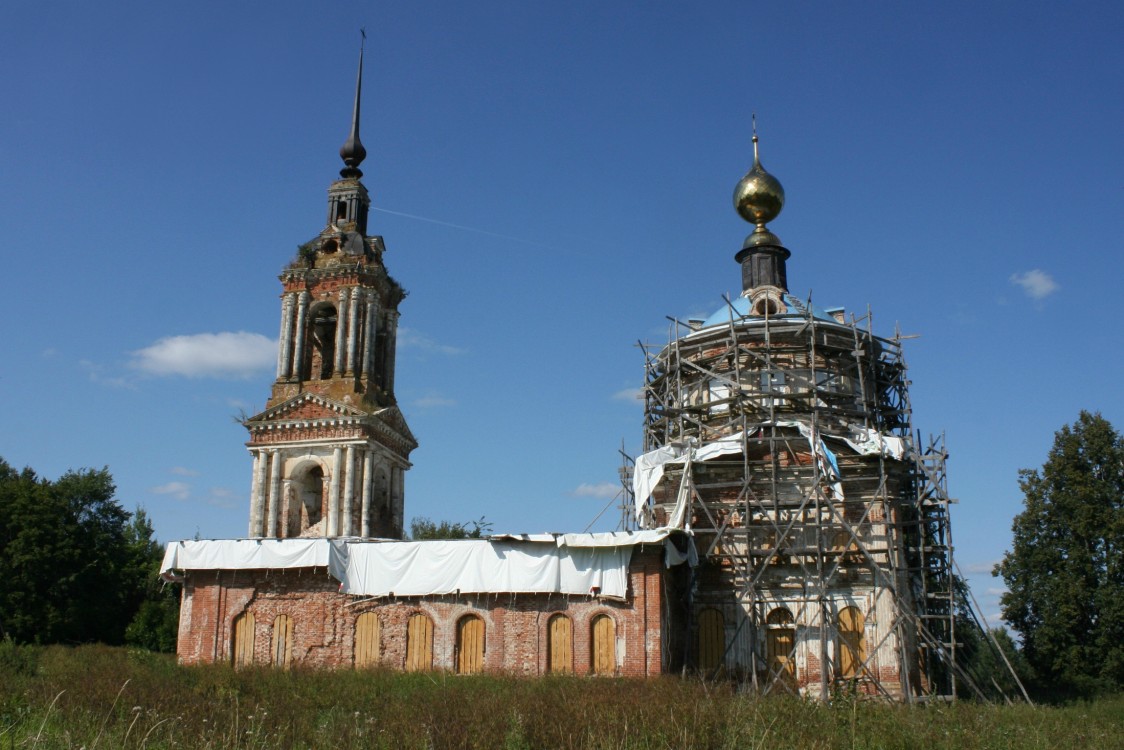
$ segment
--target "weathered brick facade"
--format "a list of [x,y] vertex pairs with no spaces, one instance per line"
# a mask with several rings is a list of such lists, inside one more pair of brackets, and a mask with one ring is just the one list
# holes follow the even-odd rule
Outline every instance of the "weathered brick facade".
[[456,670],[456,624],[467,615],[481,616],[485,624],[484,672],[536,675],[548,672],[548,620],[557,613],[571,618],[571,671],[579,675],[591,673],[592,620],[600,614],[609,615],[615,626],[616,675],[649,676],[665,672],[667,664],[663,642],[665,601],[662,545],[651,545],[635,550],[629,568],[628,596],[624,601],[557,594],[495,594],[367,599],[338,593],[339,583],[323,568],[256,570],[190,570],[185,572],[178,647],[179,660],[186,664],[229,662],[234,658],[234,623],[244,612],[254,615],[253,664],[273,664],[274,623],[284,614],[293,621],[289,649],[290,666],[320,668],[352,668],[355,663],[355,627],[360,614],[374,611],[379,621],[378,664],[390,668],[405,669],[408,618],[422,612],[433,622],[433,669]]

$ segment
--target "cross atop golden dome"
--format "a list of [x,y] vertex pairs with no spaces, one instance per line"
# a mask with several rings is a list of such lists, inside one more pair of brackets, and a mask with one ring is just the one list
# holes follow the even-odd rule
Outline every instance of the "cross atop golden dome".
[[785,197],[784,190],[779,180],[765,170],[761,165],[758,152],[758,139],[754,115],[753,134],[754,163],[752,167],[736,185],[733,196],[734,205],[738,213],[747,221],[755,225],[757,229],[746,239],[746,246],[771,245],[780,245],[779,239],[765,228],[766,223],[776,218],[783,208]]

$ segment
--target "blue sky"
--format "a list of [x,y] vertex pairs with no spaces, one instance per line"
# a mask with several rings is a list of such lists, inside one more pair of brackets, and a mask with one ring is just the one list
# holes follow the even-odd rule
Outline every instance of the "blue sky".
[[[0,362],[0,457],[53,478],[71,467],[109,465],[125,507],[145,506],[161,540],[245,534],[251,465],[236,414],[262,407],[271,384],[280,308],[278,271],[321,227],[350,113],[359,25],[369,31],[363,125],[372,232],[385,236],[389,270],[405,287],[397,380],[400,403],[421,444],[407,478],[407,514],[461,520],[486,517],[498,531],[582,530],[611,499],[620,448],[640,449],[642,360],[636,341],[665,342],[667,319],[711,312],[741,286],[733,256],[749,228],[730,206],[732,187],[751,164],[750,114],[757,112],[763,162],[785,185],[788,205],[771,227],[791,250],[789,287],[820,306],[873,311],[876,332],[918,334],[907,346],[916,429],[947,433],[957,555],[990,616],[1000,583],[984,574],[1009,545],[1011,517],[1022,507],[1016,470],[1042,464],[1056,429],[1090,408],[1124,429],[1118,315],[1124,187],[1124,13],[1118,3],[761,3],[575,2],[563,3],[7,3],[0,11],[0,224],[5,238],[4,355]],[[594,528],[615,525],[611,507]]]

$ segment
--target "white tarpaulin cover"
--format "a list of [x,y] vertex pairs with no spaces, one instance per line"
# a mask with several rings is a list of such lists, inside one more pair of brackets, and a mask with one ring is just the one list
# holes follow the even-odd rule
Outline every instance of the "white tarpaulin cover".
[[350,539],[259,539],[187,541],[169,543],[160,572],[168,578],[175,570],[223,570],[327,567],[330,575],[340,581],[342,593],[371,596],[417,596],[462,593],[555,593],[626,598],[628,569],[633,549],[637,544],[669,544],[667,529],[603,534],[535,535],[534,541],[513,540],[509,535],[495,540],[460,540],[412,542],[368,542]]
[[272,539],[204,540],[190,540],[170,543],[167,548],[161,569],[162,573],[180,569],[234,569],[324,567],[330,564],[330,541],[326,539],[298,539],[280,540]]
[[[697,447],[695,442],[673,443],[641,455],[636,459],[633,480],[633,487],[636,518],[641,527],[648,523],[651,515],[648,502],[665,473],[665,465],[707,461],[725,455],[742,453],[745,438],[762,427],[771,426],[796,428],[808,441],[821,473],[838,499],[842,499],[841,475],[835,454],[823,443],[822,434],[816,434],[809,423],[798,420],[778,420],[757,425],[746,430]],[[899,460],[905,455],[905,441],[899,437],[885,435],[869,428],[855,428],[849,436],[826,436],[842,440],[859,454],[868,455],[880,454]],[[676,505],[667,524],[669,528],[684,528],[689,494],[688,477],[685,471],[677,496]]]

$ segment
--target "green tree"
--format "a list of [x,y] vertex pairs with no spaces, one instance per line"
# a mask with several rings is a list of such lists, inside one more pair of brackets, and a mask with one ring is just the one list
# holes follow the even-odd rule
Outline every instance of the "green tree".
[[482,517],[478,520],[464,523],[444,521],[437,523],[426,517],[416,517],[411,520],[410,526],[411,530],[410,538],[415,541],[428,540],[479,539],[491,531],[492,525]]
[[162,652],[173,652],[176,646],[179,620],[179,603],[178,588],[163,581],[159,575],[164,550],[162,545],[154,538],[154,531],[144,510],[138,507],[126,529],[130,560],[129,583],[131,590],[136,592],[128,610],[136,613],[125,630],[125,642],[131,645]]
[[102,642],[116,644],[124,642],[125,631],[143,601],[147,600],[154,572],[152,528],[142,513],[135,518],[114,499],[116,487],[107,469],[71,471],[54,481],[39,478],[29,467],[18,472],[0,458],[0,627],[8,637],[21,642],[54,643]]
[[1006,621],[1022,635],[1025,658],[1043,681],[1061,691],[1083,692],[1124,687],[1124,457],[1124,442],[1108,421],[1099,415],[1082,411],[1076,422],[1059,430],[1042,470],[1020,470],[1020,486],[1025,496],[1025,509],[1013,521],[1013,546],[996,569],[1009,589],[1000,600]]

